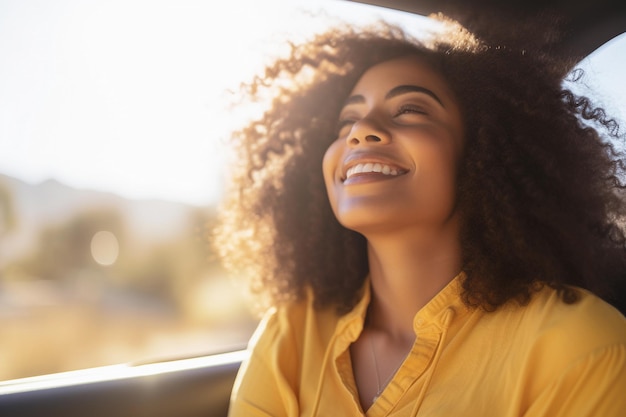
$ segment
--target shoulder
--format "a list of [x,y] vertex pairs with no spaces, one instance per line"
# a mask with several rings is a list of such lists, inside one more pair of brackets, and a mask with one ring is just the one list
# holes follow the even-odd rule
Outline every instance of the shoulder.
[[556,376],[564,374],[578,366],[594,366],[616,357],[620,359],[613,365],[626,371],[626,318],[616,309],[591,293],[578,288],[580,299],[572,304],[564,303],[554,289],[546,287],[535,294],[528,305],[515,307],[509,306],[503,310],[507,325],[515,326],[515,335],[512,341],[519,365],[523,367],[539,381],[547,382]]
[[232,392],[231,415],[297,415],[299,404],[299,387],[303,378],[303,365],[308,362],[320,364],[319,349],[310,349],[311,341],[315,342],[315,337],[310,334],[315,332],[317,316],[325,317],[329,314],[319,313],[314,307],[312,298],[307,296],[303,299],[275,307],[266,312],[249,343],[250,356],[242,363]]
[[260,354],[264,356],[273,355],[279,356],[284,355],[292,356],[301,354],[305,344],[316,343],[323,343],[332,337],[340,318],[332,308],[319,309],[315,307],[312,293],[307,293],[303,299],[276,306],[267,311],[250,341],[249,346],[255,356]]
[[579,288],[580,299],[572,304],[565,304],[554,289],[545,288],[535,294],[529,305],[520,307],[514,315],[518,316],[519,330],[514,342],[518,345],[517,366],[527,395],[530,415],[588,415],[584,410],[594,410],[598,413],[593,415],[614,416],[620,415],[626,403],[623,391],[626,386],[626,318],[616,309],[596,296]]
[[626,346],[626,318],[615,308],[590,292],[582,289],[576,288],[580,296],[577,302],[570,304],[564,302],[553,288],[546,287],[535,294],[523,313],[525,327],[533,331],[537,339],[545,338],[555,345],[568,344],[571,351],[574,343],[584,350],[599,348],[606,345],[620,344]]

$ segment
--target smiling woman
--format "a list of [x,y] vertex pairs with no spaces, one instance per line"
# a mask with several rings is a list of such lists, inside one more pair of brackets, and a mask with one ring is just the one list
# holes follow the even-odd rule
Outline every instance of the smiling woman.
[[449,29],[431,43],[413,39],[398,28],[382,24],[367,29],[346,27],[329,30],[292,49],[289,57],[275,61],[247,87],[253,101],[264,93],[267,86],[281,86],[264,114],[236,133],[237,169],[223,213],[217,248],[230,263],[253,275],[255,289],[267,297],[271,306],[250,345],[250,357],[244,364],[234,388],[230,416],[392,415],[621,416],[626,408],[626,318],[610,304],[626,277],[624,157],[611,142],[620,140],[616,123],[587,99],[562,87],[568,63],[545,53],[534,32],[518,31],[519,39],[478,38],[450,20]]

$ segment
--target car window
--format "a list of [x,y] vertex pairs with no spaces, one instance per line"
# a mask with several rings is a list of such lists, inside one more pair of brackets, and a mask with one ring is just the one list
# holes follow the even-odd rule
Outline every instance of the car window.
[[[626,132],[626,81],[623,75],[626,68],[626,32],[606,43],[580,62],[569,76],[570,80],[580,78],[580,82],[567,84],[576,92],[591,96],[599,106],[604,108],[609,116],[614,118],[622,125],[620,130],[622,137]],[[624,142],[619,141],[615,142],[619,149],[624,149]],[[577,73],[579,69],[583,73]]]
[[[270,57],[288,51],[287,39],[294,42],[342,19],[361,24],[383,18],[421,35],[438,27],[419,16],[343,1],[222,1],[218,9],[208,1],[115,1],[106,2],[7,0],[0,3],[0,133],[0,358],[0,381],[119,363],[201,355],[243,347],[257,324],[241,278],[227,275],[213,257],[208,231],[215,218],[226,170],[228,132],[248,115],[228,106],[239,84],[254,75]],[[626,39],[623,35],[588,57],[580,66],[586,70],[585,82],[599,91],[598,101],[626,120],[626,87],[621,75],[626,71]]]
[[269,57],[288,51],[286,40],[296,41],[343,17],[360,23],[386,17],[399,22],[415,21],[418,17],[347,2],[236,1],[220,3],[219,9],[207,1],[139,1],[84,2],[76,0],[49,2],[11,0],[0,2],[0,128],[0,247],[0,380],[5,380],[126,362],[149,361],[205,354],[243,347],[257,324],[240,278],[227,275],[214,258],[207,233],[214,219],[224,177],[225,141],[236,122],[228,91],[236,91],[240,82],[249,80]]

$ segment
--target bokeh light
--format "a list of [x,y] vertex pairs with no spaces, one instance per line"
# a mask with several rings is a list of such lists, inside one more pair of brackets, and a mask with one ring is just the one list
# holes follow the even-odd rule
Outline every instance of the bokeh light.
[[95,233],[91,241],[91,253],[94,260],[100,265],[107,266],[114,264],[118,258],[119,252],[119,242],[115,235],[109,231],[100,231]]

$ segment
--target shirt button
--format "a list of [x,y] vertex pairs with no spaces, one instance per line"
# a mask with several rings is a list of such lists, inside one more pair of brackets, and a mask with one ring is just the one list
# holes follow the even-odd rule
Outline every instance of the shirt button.
[[423,318],[419,318],[415,320],[417,321],[415,322],[417,326],[422,326],[424,324],[424,320]]

